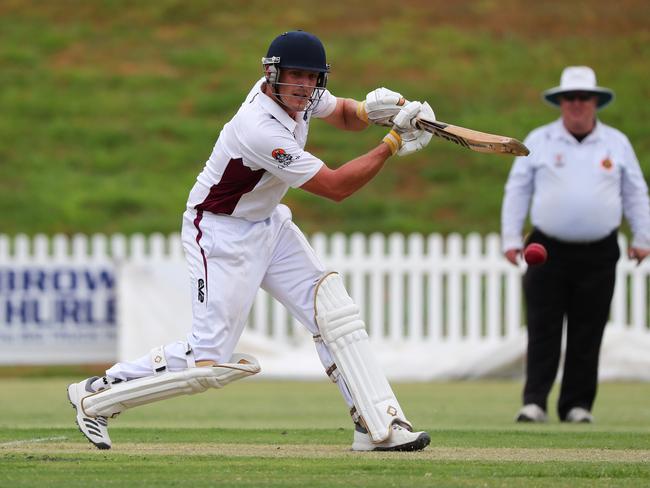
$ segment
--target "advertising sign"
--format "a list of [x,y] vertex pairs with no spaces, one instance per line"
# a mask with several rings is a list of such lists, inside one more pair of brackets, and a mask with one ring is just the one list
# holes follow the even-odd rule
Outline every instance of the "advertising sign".
[[32,265],[0,266],[0,364],[84,363],[112,362],[115,358],[117,339],[116,285],[115,272],[110,266],[89,264],[73,265]]

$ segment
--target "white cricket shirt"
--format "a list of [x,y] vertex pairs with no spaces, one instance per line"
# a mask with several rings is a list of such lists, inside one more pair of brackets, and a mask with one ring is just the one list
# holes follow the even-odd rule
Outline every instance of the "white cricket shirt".
[[336,107],[337,99],[329,91],[325,90],[319,104],[309,114],[307,120],[303,120],[303,113],[299,112],[295,121],[275,102],[261,91],[263,77],[255,84],[237,113],[222,129],[210,156],[190,193],[187,203],[188,208],[233,216],[259,222],[269,217],[290,187],[300,187],[315,175],[324,163],[318,158],[304,150],[308,134],[310,117],[324,118],[331,114]]
[[560,119],[532,131],[524,141],[530,151],[529,157],[516,157],[506,185],[502,209],[502,250],[523,248],[522,231],[529,206],[532,225],[544,233],[559,240],[570,242],[590,242],[604,238],[620,226],[623,213],[634,234],[632,246],[650,249],[650,206],[647,186],[632,146],[623,133],[598,121],[593,131],[580,143],[568,132]]

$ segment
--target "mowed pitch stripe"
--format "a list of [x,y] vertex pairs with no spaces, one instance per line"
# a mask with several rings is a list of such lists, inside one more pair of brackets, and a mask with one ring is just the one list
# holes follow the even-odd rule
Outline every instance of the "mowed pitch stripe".
[[0,452],[59,453],[95,453],[102,456],[115,454],[176,456],[211,455],[239,457],[288,458],[400,458],[418,460],[453,461],[544,462],[554,461],[577,462],[650,462],[650,450],[577,449],[491,448],[467,448],[429,447],[422,452],[412,453],[389,453],[385,452],[357,453],[350,451],[348,446],[337,445],[287,444],[278,445],[260,444],[188,443],[125,443],[114,445],[111,451],[99,451],[89,445],[67,442],[46,442],[42,440],[32,440],[32,442],[19,441],[0,444]]
[[63,436],[56,436],[58,437],[37,438],[20,440],[5,442],[0,443],[0,448],[8,447],[17,446],[36,443],[44,443],[60,441],[67,440],[67,437]]

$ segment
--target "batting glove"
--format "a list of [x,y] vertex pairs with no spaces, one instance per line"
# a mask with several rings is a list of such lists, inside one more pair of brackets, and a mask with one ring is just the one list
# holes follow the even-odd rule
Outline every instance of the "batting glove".
[[421,116],[430,120],[435,121],[435,115],[433,110],[427,102],[422,103],[414,101],[403,106],[399,113],[393,119],[394,124],[393,129],[401,138],[399,149],[395,152],[399,156],[404,156],[420,150],[428,145],[432,137],[432,134],[416,128],[416,119]]
[[393,125],[392,118],[398,114],[401,108],[398,104],[403,98],[401,94],[382,87],[374,90],[367,94],[365,101],[358,104],[357,109],[357,117],[367,123],[389,127]]

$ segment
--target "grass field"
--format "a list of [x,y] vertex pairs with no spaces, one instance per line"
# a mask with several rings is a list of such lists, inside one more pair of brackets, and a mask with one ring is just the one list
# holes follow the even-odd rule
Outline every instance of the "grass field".
[[[646,176],[650,175],[649,103],[647,78],[650,53],[650,3],[645,0],[576,0],[571,2],[519,0],[404,0],[397,5],[389,0],[361,1],[330,0],[322,10],[320,1],[200,0],[82,1],[0,0],[0,231],[11,234],[176,232],[190,188],[203,165],[223,124],[230,119],[261,72],[260,60],[271,40],[282,31],[299,28],[317,33],[325,42],[332,67],[329,86],[337,96],[362,99],[368,91],[383,85],[403,93],[411,99],[428,99],[441,121],[523,139],[534,127],[558,118],[558,112],[541,102],[540,92],[558,84],[561,69],[568,64],[585,64],[595,67],[600,84],[616,90],[617,100],[601,114],[603,121],[624,131],[633,143]],[[478,154],[435,139],[427,149],[407,158],[394,158],[370,185],[339,205],[294,189],[285,198],[305,232],[497,232],[502,192],[513,158]],[[307,147],[333,168],[375,147],[386,132],[377,127],[355,134],[340,132],[315,120]]]
[[433,444],[421,453],[351,453],[351,425],[336,389],[329,383],[246,381],[193,397],[183,397],[129,411],[111,423],[112,451],[96,451],[73,426],[73,412],[64,395],[68,378],[4,378],[0,380],[0,486],[22,487],[27,486],[69,487],[84,486],[400,486],[571,487],[650,486],[650,384],[608,383],[602,384],[595,412],[597,422],[593,425],[564,425],[553,418],[547,425],[519,425],[512,420],[518,406],[520,386],[519,382],[478,382],[399,384],[394,387],[407,414],[418,428],[430,431]]

